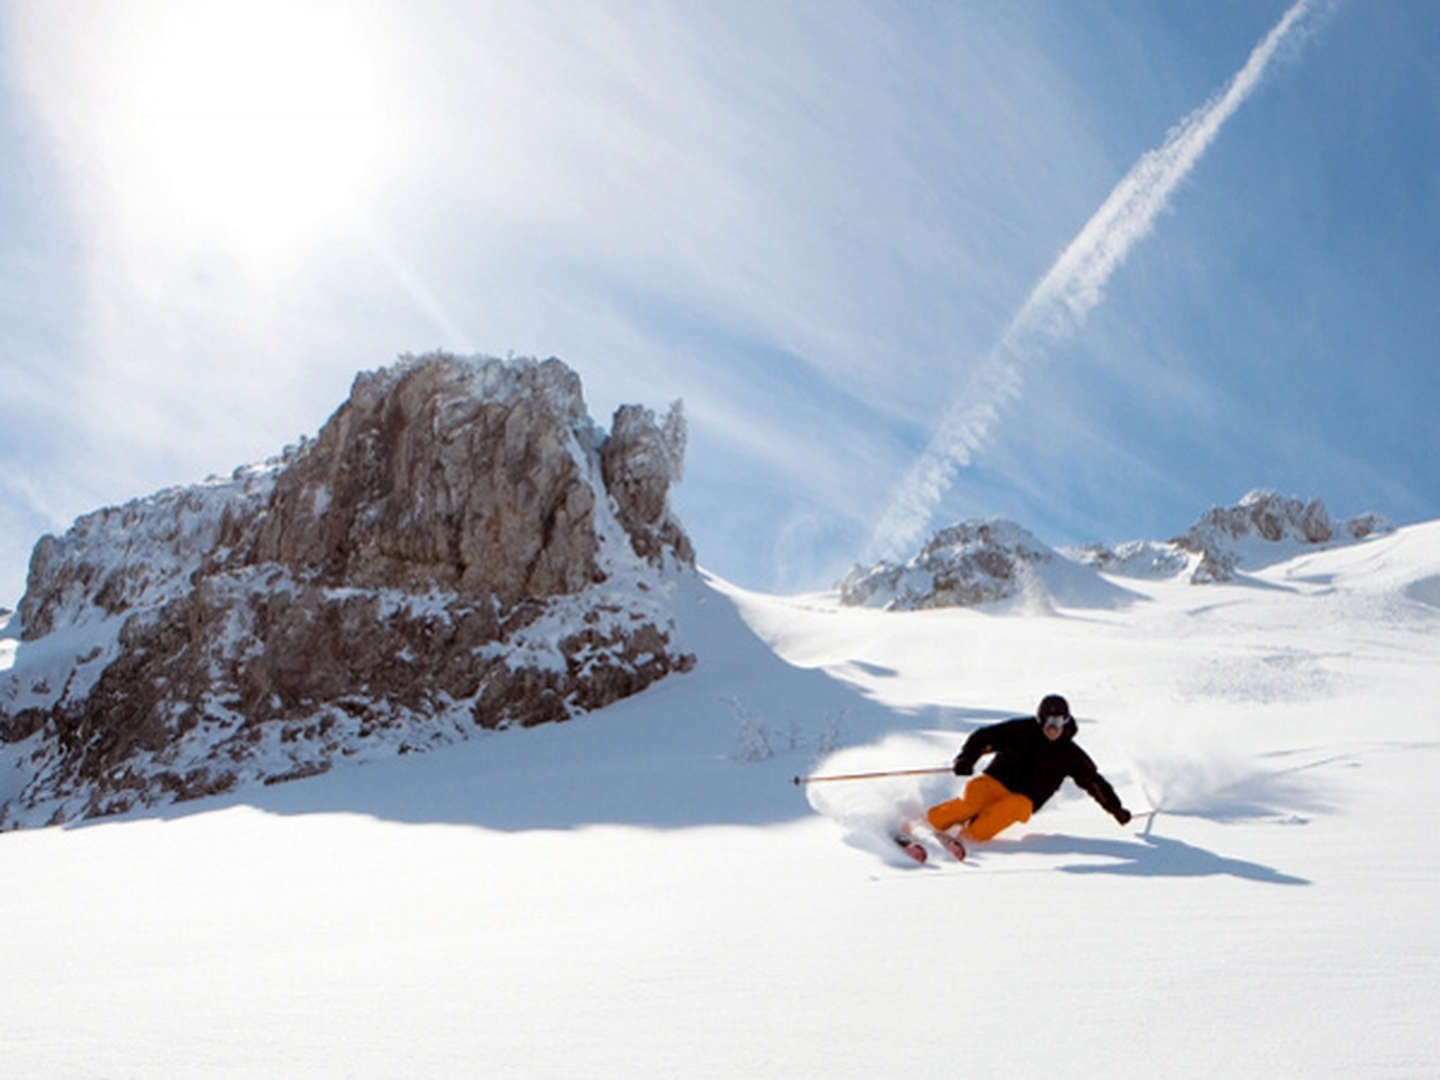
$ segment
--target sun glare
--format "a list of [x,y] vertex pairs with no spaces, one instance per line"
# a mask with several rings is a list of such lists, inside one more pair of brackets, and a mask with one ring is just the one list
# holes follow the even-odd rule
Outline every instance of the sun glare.
[[114,85],[122,115],[110,139],[127,202],[152,227],[158,218],[193,242],[265,261],[291,256],[317,233],[355,217],[373,184],[380,152],[376,81],[359,28],[337,8],[327,15],[288,4],[186,4],[167,5],[138,18],[120,51],[125,63]]

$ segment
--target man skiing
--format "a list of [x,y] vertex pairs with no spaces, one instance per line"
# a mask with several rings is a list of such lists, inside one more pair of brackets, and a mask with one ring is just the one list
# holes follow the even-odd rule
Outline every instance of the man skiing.
[[1058,789],[1067,776],[1071,778],[1123,826],[1132,816],[1089,756],[1073,739],[1077,728],[1066,699],[1056,693],[1044,696],[1034,717],[1022,717],[979,728],[969,736],[954,761],[953,772],[964,777],[972,774],[979,758],[991,752],[995,755],[983,774],[968,781],[962,796],[930,807],[925,818],[948,849],[959,858],[964,856],[961,833],[976,841],[987,841],[1015,822],[1026,822]]

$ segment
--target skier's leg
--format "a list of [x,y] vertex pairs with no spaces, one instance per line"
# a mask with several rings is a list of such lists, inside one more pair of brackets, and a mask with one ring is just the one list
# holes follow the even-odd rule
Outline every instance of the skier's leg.
[[933,829],[942,832],[953,826],[962,824],[979,813],[991,803],[1009,796],[1008,790],[991,776],[981,775],[969,781],[962,796],[933,806],[926,812],[926,818]]
[[976,784],[982,778],[976,777],[967,784],[964,794],[960,797],[946,801],[930,807],[926,814],[926,818],[931,827],[938,831],[943,831],[972,817],[983,803],[981,798],[985,790]]
[[977,841],[987,841],[1012,824],[1029,820],[1033,809],[1031,800],[1027,796],[1008,793],[1005,796],[990,803],[981,810],[969,827],[969,835]]

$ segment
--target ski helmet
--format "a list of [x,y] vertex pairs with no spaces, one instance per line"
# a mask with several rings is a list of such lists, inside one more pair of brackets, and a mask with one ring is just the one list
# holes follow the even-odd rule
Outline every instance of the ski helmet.
[[1056,694],[1050,694],[1043,698],[1037,710],[1036,716],[1039,723],[1043,726],[1050,726],[1063,727],[1070,719],[1070,711],[1068,703],[1063,696]]

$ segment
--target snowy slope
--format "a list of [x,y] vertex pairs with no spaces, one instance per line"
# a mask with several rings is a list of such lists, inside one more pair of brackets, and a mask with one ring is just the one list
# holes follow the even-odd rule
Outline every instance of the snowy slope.
[[[1204,587],[1127,577],[1132,603],[895,613],[839,606],[833,594],[779,599],[711,581],[676,583],[677,621],[702,664],[589,717],[130,818],[0,835],[0,926],[5,926],[0,1056],[7,1076],[493,1076],[497,1077],[1420,1076],[1440,1074],[1437,807],[1428,797],[1440,759],[1440,522],[1248,570],[1239,582]],[[951,777],[792,787],[795,772],[943,766],[975,724],[1028,711],[1050,689],[1070,696],[1085,745],[1133,809],[1161,808],[1123,830],[1074,788],[967,862],[904,866],[872,834],[893,808],[950,794]]]

